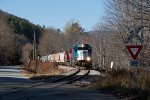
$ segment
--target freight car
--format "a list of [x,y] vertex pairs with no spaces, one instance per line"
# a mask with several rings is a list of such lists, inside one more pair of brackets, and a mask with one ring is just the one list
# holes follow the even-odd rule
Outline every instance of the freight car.
[[71,66],[80,65],[78,66],[83,66],[89,68],[93,67],[92,66],[92,47],[88,44],[79,44],[75,46],[73,47],[75,48],[68,50],[64,51],[64,52],[53,54],[48,55],[44,56],[42,56],[40,57],[40,61],[45,62],[55,62],[59,64],[61,63],[62,64],[66,64]]

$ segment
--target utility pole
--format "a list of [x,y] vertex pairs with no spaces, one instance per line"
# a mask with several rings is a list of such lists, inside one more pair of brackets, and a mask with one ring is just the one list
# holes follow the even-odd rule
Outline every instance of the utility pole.
[[33,48],[33,59],[36,72],[37,70],[37,56],[36,43],[36,39],[35,32],[34,30],[34,35]]
[[33,37],[33,53],[32,51],[33,55],[32,53],[33,61],[35,60],[34,56],[35,58],[35,52],[34,48],[35,50],[34,46],[35,48],[34,44],[35,46],[34,39]]

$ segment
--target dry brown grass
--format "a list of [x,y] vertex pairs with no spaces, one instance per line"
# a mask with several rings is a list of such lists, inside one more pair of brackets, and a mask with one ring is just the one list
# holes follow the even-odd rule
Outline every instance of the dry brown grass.
[[122,96],[125,98],[132,98],[132,97],[134,98],[130,100],[132,100],[136,99],[137,100],[148,100],[148,97],[150,100],[150,72],[143,69],[137,69],[136,72],[137,72],[136,76],[134,76],[134,72],[130,70],[122,69],[111,69],[113,70],[106,71],[107,77],[102,79],[103,78],[97,78],[97,81],[91,84],[91,87],[101,90],[105,92],[110,93],[117,95]]
[[64,70],[58,68],[57,64],[52,62],[45,62],[47,63],[43,62],[37,62],[37,68],[35,62],[31,61],[30,66],[26,69],[28,69],[32,70],[27,73],[29,73],[33,71],[36,71],[36,74],[45,75],[58,75],[64,72]]

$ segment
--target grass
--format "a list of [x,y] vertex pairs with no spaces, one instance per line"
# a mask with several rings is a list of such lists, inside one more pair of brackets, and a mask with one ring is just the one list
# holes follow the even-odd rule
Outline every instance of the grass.
[[90,87],[95,88],[104,92],[107,93],[113,94],[122,97],[120,98],[125,98],[129,100],[150,100],[150,72],[147,71],[143,69],[138,69],[136,70],[137,74],[136,73],[135,77],[133,71],[124,69],[113,69],[106,72],[106,78],[97,77],[96,82],[95,82],[90,85]]
[[[62,69],[59,69],[56,63],[48,62],[44,63],[46,62],[39,62],[37,63],[37,67],[35,67],[35,64],[32,60],[29,67],[24,67],[25,70],[24,73],[29,74],[30,78],[30,79],[34,79],[38,80],[42,79],[49,78],[56,75],[61,75],[59,74],[66,72]],[[24,65],[27,66],[27,65],[28,64]]]

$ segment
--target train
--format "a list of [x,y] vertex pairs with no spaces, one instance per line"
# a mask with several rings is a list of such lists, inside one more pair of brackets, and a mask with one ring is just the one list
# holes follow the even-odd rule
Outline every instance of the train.
[[72,66],[82,66],[87,68],[91,68],[92,66],[92,47],[88,44],[78,44],[76,45],[75,45],[72,49],[64,51],[59,53],[51,54],[43,56],[40,56],[39,59],[41,62],[55,62],[55,63],[67,65]]

